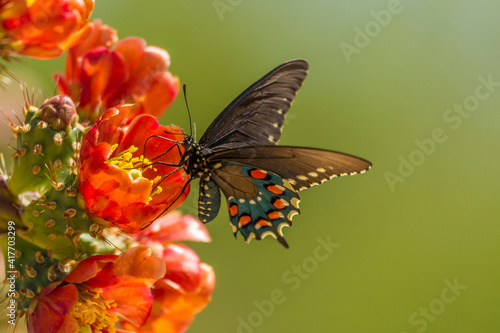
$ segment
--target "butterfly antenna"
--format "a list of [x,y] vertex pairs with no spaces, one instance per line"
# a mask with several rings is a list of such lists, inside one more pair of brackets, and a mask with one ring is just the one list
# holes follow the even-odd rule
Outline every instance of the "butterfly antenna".
[[183,85],[183,90],[185,102],[188,113],[190,126],[190,135],[192,138],[193,132],[193,126],[190,112],[187,100],[186,88],[186,84]]

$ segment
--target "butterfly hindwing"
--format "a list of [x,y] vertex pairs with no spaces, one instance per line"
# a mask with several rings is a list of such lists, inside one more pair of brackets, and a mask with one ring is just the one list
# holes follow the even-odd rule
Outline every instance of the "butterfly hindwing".
[[279,141],[285,116],[296,94],[307,74],[308,64],[306,60],[292,60],[277,67],[248,88],[229,104],[212,123],[200,140],[200,145],[212,152],[241,147],[275,145]]
[[274,236],[283,246],[288,247],[283,235],[283,228],[292,224],[292,217],[299,212],[298,204],[300,200],[297,192],[287,180],[272,172],[242,164],[226,161],[221,168],[216,170],[213,175],[214,179],[224,193],[227,199],[232,228],[235,235],[239,231],[248,243],[253,237],[259,240],[269,235]]
[[264,147],[248,147],[228,150],[212,154],[209,160],[228,160],[271,171],[288,180],[296,190],[302,190],[339,176],[352,175],[365,172],[371,167],[371,163],[363,159],[351,155],[322,149],[282,146],[268,146]]
[[198,217],[203,223],[207,223],[213,220],[217,215],[219,211],[220,207],[220,202],[221,200],[219,187],[217,185],[208,175],[207,177],[200,180],[199,200],[198,207]]
[[286,115],[307,74],[308,62],[300,59],[286,62],[274,69],[250,86],[228,105],[211,124],[197,144],[194,137],[186,135],[182,143],[184,149],[179,166],[183,166],[190,179],[200,178],[199,219],[205,223],[213,220],[219,212],[221,199],[220,190],[226,196],[230,217],[230,221],[235,236],[239,231],[248,243],[252,238],[261,239],[270,234],[286,247],[288,246],[283,236],[283,227],[292,225],[292,217],[299,212],[299,191],[321,183],[333,177],[363,173],[371,167],[371,163],[363,159],[351,155],[320,149],[284,146],[277,146]]

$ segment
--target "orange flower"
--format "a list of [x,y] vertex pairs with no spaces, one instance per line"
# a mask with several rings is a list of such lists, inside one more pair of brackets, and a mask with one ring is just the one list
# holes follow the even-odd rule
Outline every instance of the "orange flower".
[[191,290],[185,290],[166,279],[161,279],[154,285],[152,289],[154,300],[152,311],[145,324],[138,329],[134,329],[130,324],[126,323],[122,326],[132,331],[144,333],[177,333],[184,332],[192,322],[195,314],[203,310],[210,300],[215,283],[215,274],[211,266],[201,263],[200,282],[196,287]]
[[158,117],[169,107],[178,94],[180,88],[179,80],[166,70],[170,65],[170,59],[168,54],[165,50],[152,46],[147,46],[143,39],[130,37],[120,41],[112,49],[112,45],[116,40],[116,31],[96,21],[91,33],[83,43],[72,48],[68,55],[65,75],[55,76],[61,92],[70,96],[78,106],[78,111],[81,119],[93,122],[107,109],[123,103],[129,103],[135,105],[128,117],[128,121],[140,114],[150,114]]
[[[192,322],[195,314],[201,311],[209,303],[215,283],[215,275],[211,266],[201,262],[196,253],[185,245],[170,242],[175,240],[210,241],[208,232],[203,224],[192,216],[181,216],[177,213],[170,213],[157,221],[153,227],[133,236],[136,241],[156,250],[155,254],[162,258],[166,264],[167,271],[164,277],[156,282],[152,288],[153,298],[153,306],[152,311],[146,323],[139,328],[135,327],[129,323],[121,322],[122,327],[131,331],[145,333],[173,333],[184,332]],[[161,245],[167,241],[169,245]]]
[[164,276],[166,271],[165,265],[160,258],[151,256],[151,252],[146,246],[139,246],[128,250],[119,255],[96,255],[83,260],[73,270],[64,281],[55,282],[45,287],[33,302],[28,317],[28,329],[29,333],[48,332],[65,332],[69,333],[83,331],[115,332],[115,324],[119,318],[137,326],[143,325],[151,312],[152,302],[151,286],[160,278]]
[[94,7],[94,0],[0,0],[0,13],[1,29],[0,33],[5,40],[0,51],[1,55],[6,57],[19,54],[41,59],[54,58],[60,56],[65,50],[78,43],[90,32],[87,21]]
[[154,247],[158,244],[164,244],[172,242],[188,241],[205,242],[210,242],[211,239],[205,224],[201,223],[197,218],[189,215],[181,215],[177,210],[163,216],[159,219],[150,227],[134,235],[133,236],[134,240],[144,245]]
[[162,213],[174,209],[184,201],[189,192],[188,176],[182,167],[172,166],[178,164],[183,150],[182,145],[175,144],[184,138],[183,130],[176,126],[161,126],[152,115],[139,115],[127,127],[126,122],[133,107],[129,105],[120,105],[107,111],[96,123],[83,138],[78,167],[79,177],[79,190],[89,215],[96,220],[113,225],[128,233],[136,233],[147,226]]

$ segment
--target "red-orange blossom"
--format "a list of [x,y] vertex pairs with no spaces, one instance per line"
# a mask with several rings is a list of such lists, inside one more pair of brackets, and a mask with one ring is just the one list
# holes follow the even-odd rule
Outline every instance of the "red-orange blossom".
[[[87,211],[91,217],[109,225],[115,226],[128,233],[136,233],[147,226],[162,213],[172,210],[181,204],[189,194],[188,176],[182,167],[171,166],[167,164],[178,164],[183,150],[182,145],[175,143],[183,140],[184,134],[178,126],[162,126],[152,115],[139,115],[127,126],[128,117],[133,108],[131,105],[121,105],[107,110],[83,138],[78,164],[79,190]],[[162,137],[151,137],[157,135]]]

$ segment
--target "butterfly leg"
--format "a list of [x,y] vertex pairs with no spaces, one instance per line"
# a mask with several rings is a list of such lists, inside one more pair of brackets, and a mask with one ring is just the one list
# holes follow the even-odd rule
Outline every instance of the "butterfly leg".
[[[179,133],[169,132],[165,130],[164,133],[169,134],[177,134]],[[186,134],[182,128],[180,128],[182,132],[183,135],[186,136]]]
[[162,162],[159,161],[144,165],[143,164],[142,168],[146,168],[151,166],[156,165],[158,164],[167,166],[171,167],[175,167],[180,168],[176,170],[178,170],[182,169],[183,165],[182,164],[172,163]]
[[[177,148],[178,150],[179,156],[179,160],[182,160],[183,156],[184,156],[181,151],[178,144],[175,144],[175,145],[169,148],[168,150],[150,160],[153,161],[169,153],[172,149]],[[143,167],[143,168],[151,166],[155,164],[159,164],[167,166],[178,167],[180,167],[184,164],[178,163],[169,163],[160,161],[156,161],[146,165],[141,166]]]
[[[160,135],[152,135],[146,139],[145,146],[149,140],[149,139],[156,138],[157,138],[171,142],[179,144],[182,144],[183,142],[167,138]],[[177,133],[169,133],[165,131],[166,134],[179,134]]]
[[163,153],[157,156],[150,160],[156,160],[162,157],[163,156],[167,155],[172,149],[177,148],[179,154],[179,158],[182,158],[182,154],[183,155],[180,149],[179,144],[175,144],[175,145],[171,147]]
[[[188,186],[189,186],[191,179],[189,179],[183,187],[180,193],[175,199],[172,203],[169,204],[167,208],[166,208],[154,219],[147,225],[140,230],[143,230],[153,223],[155,221],[172,207],[175,203],[182,195]],[[180,168],[177,170],[176,171],[180,170]]]
[[152,160],[156,160],[169,153],[172,149],[177,148],[179,154],[179,158],[181,158],[183,154],[182,153],[180,148],[179,145],[182,145],[182,142],[174,140],[169,139],[158,135],[153,135],[149,137],[148,137],[145,142],[144,144],[143,153],[145,156],[146,146],[147,144],[150,139],[155,137],[158,138],[174,143],[175,144],[163,153],[159,155],[152,159]]
[[[166,163],[156,162],[152,164],[159,163],[169,166],[177,166],[177,168],[166,175],[162,177],[162,179],[152,188],[151,193],[155,193],[154,192],[159,185],[167,178],[173,174],[183,169],[183,166],[181,165],[175,165]],[[182,192],[181,193],[182,195]]]

